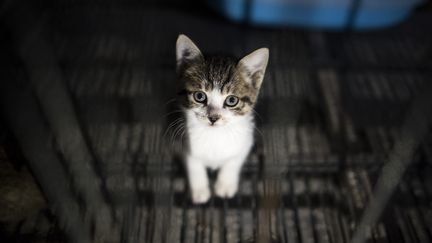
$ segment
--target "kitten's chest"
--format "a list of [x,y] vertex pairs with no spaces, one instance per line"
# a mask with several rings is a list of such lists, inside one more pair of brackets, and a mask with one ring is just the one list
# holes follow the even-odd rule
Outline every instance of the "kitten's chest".
[[215,129],[210,127],[208,128],[193,128],[189,129],[190,152],[192,156],[198,158],[207,166],[216,169],[229,160],[240,156],[244,156],[249,152],[253,142],[253,131],[251,128],[252,124],[241,124],[244,126],[237,126],[226,128]]

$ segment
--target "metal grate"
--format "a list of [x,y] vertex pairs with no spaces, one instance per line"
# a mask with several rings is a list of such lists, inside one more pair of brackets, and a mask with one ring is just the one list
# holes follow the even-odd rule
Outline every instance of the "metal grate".
[[[413,101],[424,88],[431,71],[431,35],[427,33],[397,33],[398,29],[380,33],[332,33],[313,31],[257,29],[231,25],[212,17],[205,17],[158,7],[152,4],[146,8],[127,4],[114,8],[77,5],[70,9],[49,9],[42,25],[35,29],[32,23],[11,34],[18,40],[32,37],[36,44],[24,42],[27,52],[8,52],[0,62],[10,69],[3,75],[9,80],[2,91],[5,114],[39,180],[59,219],[60,225],[73,242],[232,242],[341,243],[350,242],[369,203],[374,201],[373,190],[397,142],[404,139],[402,128]],[[244,168],[238,195],[230,201],[213,198],[207,205],[191,205],[187,184],[181,164],[175,153],[181,142],[175,134],[166,133],[173,115],[171,100],[175,85],[174,45],[177,34],[186,31],[204,51],[222,50],[239,55],[265,45],[271,47],[271,60],[257,110],[257,143]],[[432,242],[432,182],[428,177],[432,167],[424,161],[430,157],[430,131],[428,138],[414,158],[412,165],[380,220],[366,232],[368,242]],[[57,129],[49,111],[49,95],[71,104],[71,111],[67,112],[76,122],[56,120],[67,129]],[[63,85],[64,96],[59,97],[39,87],[45,79],[40,77],[52,78]],[[87,150],[76,149],[76,154],[71,153],[64,141],[76,142]],[[21,62],[6,64],[15,55],[21,56]],[[47,170],[40,172],[39,161],[45,161]],[[31,36],[26,28],[43,30]],[[34,56],[44,56],[39,67]],[[51,185],[53,178],[58,178],[57,189]],[[89,189],[79,183],[86,178]],[[13,44],[5,39],[5,50]],[[59,190],[65,193],[57,200]],[[71,124],[80,128],[69,130]],[[60,107],[64,103],[52,101]],[[33,121],[30,128],[26,120]]]

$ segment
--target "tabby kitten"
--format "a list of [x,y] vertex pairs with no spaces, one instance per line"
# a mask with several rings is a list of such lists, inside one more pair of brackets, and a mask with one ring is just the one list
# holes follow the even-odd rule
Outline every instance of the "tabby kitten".
[[179,35],[176,45],[176,54],[180,104],[185,114],[189,149],[185,155],[185,161],[193,203],[204,203],[209,200],[211,193],[206,169],[219,170],[214,189],[216,195],[223,198],[230,198],[234,196],[238,189],[240,170],[253,144],[254,122],[253,111],[263,79],[269,56],[268,48],[262,48],[255,51],[239,60],[227,57],[203,56],[197,46],[186,35]]

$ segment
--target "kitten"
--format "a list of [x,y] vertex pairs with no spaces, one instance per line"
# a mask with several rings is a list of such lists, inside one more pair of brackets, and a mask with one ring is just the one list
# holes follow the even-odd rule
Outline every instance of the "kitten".
[[209,200],[211,193],[206,169],[219,170],[214,188],[215,195],[224,198],[231,198],[237,193],[241,168],[253,144],[254,123],[253,111],[263,79],[269,56],[268,48],[262,48],[255,51],[239,60],[227,57],[203,56],[197,46],[185,35],[179,35],[176,45],[176,54],[180,104],[185,114],[189,149],[185,155],[185,161],[193,203],[204,203]]

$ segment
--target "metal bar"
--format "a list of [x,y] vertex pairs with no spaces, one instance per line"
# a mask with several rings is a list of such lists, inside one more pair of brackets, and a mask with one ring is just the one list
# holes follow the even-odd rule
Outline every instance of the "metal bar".
[[302,233],[300,227],[300,223],[299,210],[297,200],[298,195],[296,195],[295,190],[294,181],[295,177],[294,176],[294,172],[290,171],[288,172],[289,188],[291,201],[293,213],[294,221],[296,232],[298,242],[300,243],[304,242]]
[[[13,28],[13,34],[18,43],[19,55],[25,67],[35,92],[38,101],[55,136],[55,140],[70,172],[73,176],[72,182],[76,190],[84,200],[87,212],[86,218],[89,224],[95,222],[96,229],[106,231],[111,225],[111,215],[102,193],[100,179],[93,169],[94,163],[93,158],[88,148],[75,113],[74,108],[59,67],[55,59],[54,51],[43,37],[43,29],[44,31],[43,19],[34,12],[29,6],[22,4],[9,14],[7,19],[7,23],[12,30]],[[109,232],[101,232],[102,236]]]
[[[24,155],[28,161],[31,169],[42,188],[45,195],[53,210],[57,216],[61,226],[72,243],[90,243],[90,235],[88,229],[83,225],[84,220],[81,216],[78,201],[71,192],[67,174],[57,156],[55,150],[51,144],[50,133],[40,112],[35,99],[28,84],[19,80],[3,80],[0,93],[4,115],[22,150]],[[2,77],[10,77],[15,74],[10,74]]]
[[425,211],[422,210],[422,201],[419,197],[419,190],[421,190],[421,184],[417,183],[417,185],[414,185],[418,178],[410,178],[410,182],[405,182],[407,188],[408,186],[407,192],[411,195],[409,198],[413,206],[410,213],[413,222],[415,221],[416,230],[416,234],[421,242],[429,242],[432,240],[430,232],[428,232],[427,224],[427,220],[425,217]]
[[414,153],[427,133],[430,116],[430,107],[432,107],[432,98],[430,95],[432,91],[432,82],[426,82],[422,92],[413,102],[410,111],[406,117],[407,117],[401,130],[401,139],[397,141],[392,152],[389,156],[388,160],[384,165],[375,187],[374,192],[368,205],[365,210],[361,220],[356,230],[353,235],[351,243],[365,243],[368,230],[376,224],[384,209],[397,187],[403,175],[413,158]]

